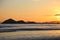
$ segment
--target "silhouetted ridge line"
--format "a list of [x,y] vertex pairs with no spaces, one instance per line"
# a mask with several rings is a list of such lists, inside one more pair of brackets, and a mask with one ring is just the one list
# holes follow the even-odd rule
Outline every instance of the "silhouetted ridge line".
[[23,20],[16,21],[12,19],[8,19],[3,22],[1,23],[4,24],[60,24],[60,21],[54,21],[46,22],[42,22],[36,23],[38,22],[30,21],[26,22]]
[[22,20],[16,22],[20,24],[25,24],[26,22]]
[[7,19],[9,20],[5,20],[5,21],[1,23],[4,24],[12,24],[16,23],[16,21],[12,19]]
[[38,24],[36,22],[30,21],[28,22],[26,23],[28,24]]
[[26,22],[23,20],[16,21],[12,19],[8,19],[3,22],[1,23],[4,24],[36,24],[36,22],[30,22],[32,21]]

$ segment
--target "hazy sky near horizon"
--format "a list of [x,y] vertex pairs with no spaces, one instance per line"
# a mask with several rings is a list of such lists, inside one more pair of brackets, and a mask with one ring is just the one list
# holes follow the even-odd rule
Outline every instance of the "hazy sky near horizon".
[[[53,16],[60,13],[60,0],[0,0],[0,21],[1,21],[11,18],[16,20],[20,20],[31,21],[35,21],[39,22],[44,21],[54,21],[52,20],[56,21],[57,20],[56,16]],[[59,16],[58,19],[60,18]]]

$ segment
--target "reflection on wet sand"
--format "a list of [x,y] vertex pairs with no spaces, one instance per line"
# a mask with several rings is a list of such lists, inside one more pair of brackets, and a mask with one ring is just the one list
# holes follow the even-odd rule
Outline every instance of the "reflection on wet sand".
[[[51,40],[60,39],[60,30],[50,30],[48,31],[22,31],[12,32],[0,33],[0,40],[5,40],[6,38],[6,40],[10,39],[8,40],[14,40],[12,39],[17,40],[19,40],[17,39],[22,40],[36,40],[40,39],[38,40],[43,39],[47,40],[47,39]],[[3,39],[3,38],[4,38],[5,39]]]

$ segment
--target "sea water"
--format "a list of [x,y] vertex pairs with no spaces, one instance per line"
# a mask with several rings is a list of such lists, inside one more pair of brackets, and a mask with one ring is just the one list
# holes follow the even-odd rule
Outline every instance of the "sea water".
[[[21,31],[9,32],[4,32],[0,33],[0,40],[60,40],[60,30],[36,30],[34,31],[35,30],[30,31],[26,30],[27,31]],[[12,29],[25,28],[41,28],[42,29],[42,28],[46,29],[50,28],[51,29],[60,29],[60,24],[0,24],[0,29]]]

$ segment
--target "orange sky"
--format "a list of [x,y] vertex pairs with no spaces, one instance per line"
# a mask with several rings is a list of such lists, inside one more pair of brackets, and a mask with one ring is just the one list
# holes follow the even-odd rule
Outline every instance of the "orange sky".
[[20,20],[31,21],[41,22],[48,21],[56,21],[58,18],[58,21],[60,17],[57,18],[57,17],[53,15],[60,14],[60,0],[0,0],[0,20],[1,22],[7,19],[11,18],[16,20]]

